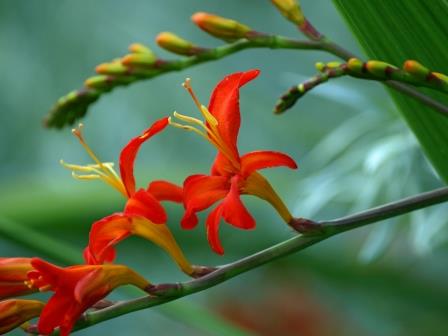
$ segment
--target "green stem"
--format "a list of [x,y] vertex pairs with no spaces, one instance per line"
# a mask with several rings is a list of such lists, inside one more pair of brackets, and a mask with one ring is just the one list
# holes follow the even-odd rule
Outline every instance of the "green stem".
[[[84,116],[89,106],[101,96],[116,87],[131,84],[138,81],[154,78],[168,72],[179,71],[201,63],[218,60],[246,49],[260,48],[279,49],[310,50],[317,50],[326,51],[345,60],[347,60],[356,56],[340,46],[330,41],[326,38],[319,41],[306,41],[298,40],[276,35],[258,35],[250,39],[243,39],[212,49],[207,49],[199,54],[194,56],[188,57],[173,61],[162,61],[157,65],[157,69],[153,69],[149,72],[135,77],[131,80],[123,81],[118,77],[111,76],[106,87],[94,89],[85,87],[77,91],[72,92],[59,100],[50,112],[46,119],[46,125],[50,127],[62,127]],[[448,107],[435,100],[430,97],[423,94],[410,86],[394,81],[388,80],[383,83],[417,100],[439,112],[444,114],[448,114]]]
[[299,251],[337,234],[389,218],[401,215],[412,211],[448,201],[448,187],[445,187],[410,197],[336,220],[324,221],[316,223],[322,230],[316,231],[311,227],[308,234],[299,235],[269,248],[229,264],[220,267],[215,271],[201,278],[180,283],[156,285],[151,292],[157,295],[144,297],[128,301],[119,302],[112,306],[95,312],[86,313],[76,326],[77,330],[82,329],[125,314],[155,306],[210,288],[236,276],[272,261]]

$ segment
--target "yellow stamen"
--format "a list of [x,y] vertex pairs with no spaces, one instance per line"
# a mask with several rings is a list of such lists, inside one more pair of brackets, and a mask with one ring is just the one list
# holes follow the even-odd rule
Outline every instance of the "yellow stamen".
[[[80,165],[68,164],[61,160],[60,163],[66,168],[72,170],[72,176],[77,179],[81,180],[85,180],[100,179],[111,186],[117,190],[127,198],[127,193],[124,185],[121,179],[118,175],[113,168],[114,164],[110,162],[101,162],[87,144],[83,137],[82,132],[83,125],[84,124],[80,123],[77,129],[72,129],[72,134],[77,137],[79,141],[84,148],[96,164]],[[74,172],[89,173],[94,173],[92,174],[77,174]]]
[[192,126],[188,125],[181,124],[173,121],[171,117],[169,117],[169,124],[174,127],[179,128],[190,131],[192,131],[198,134],[202,137],[204,137],[208,142],[209,140],[209,139],[206,133],[203,132]]
[[190,78],[186,78],[182,85],[188,92],[191,96],[197,107],[201,110],[201,104],[198,99],[191,86],[191,80]]

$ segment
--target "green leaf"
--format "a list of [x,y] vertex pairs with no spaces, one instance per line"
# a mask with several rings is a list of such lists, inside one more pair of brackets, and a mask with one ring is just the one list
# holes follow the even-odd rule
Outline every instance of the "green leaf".
[[[414,0],[401,0],[397,1],[379,0],[375,1],[367,0],[333,0],[364,49],[369,59],[377,59],[394,64],[401,65],[405,60],[413,59],[423,64],[430,69],[437,72],[448,73],[448,45],[446,41],[448,34],[448,26],[445,21],[448,16],[448,3],[443,0],[424,1]],[[448,183],[448,119],[413,99],[393,90],[388,89],[403,117],[418,139],[425,153],[443,180]],[[425,89],[418,89],[422,92],[436,99],[448,106],[448,96]]]

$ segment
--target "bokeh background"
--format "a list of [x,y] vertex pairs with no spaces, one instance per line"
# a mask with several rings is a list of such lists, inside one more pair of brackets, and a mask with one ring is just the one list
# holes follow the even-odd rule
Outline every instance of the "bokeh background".
[[[239,141],[241,152],[257,149],[272,149],[287,152],[299,162],[299,171],[276,169],[265,173],[296,215],[316,219],[334,218],[442,185],[422,153],[414,137],[400,118],[392,102],[381,85],[350,79],[340,79],[319,87],[301,100],[290,112],[275,117],[270,111],[278,97],[291,86],[314,74],[314,62],[335,60],[321,51],[246,50],[230,57],[113,91],[94,104],[84,121],[86,139],[103,161],[117,161],[121,147],[156,119],[176,111],[190,115],[196,113],[190,98],[180,85],[185,77],[191,77],[199,97],[206,103],[215,84],[227,73],[255,68],[262,70],[260,77],[242,90],[241,101],[243,122]],[[140,42],[150,45],[163,57],[175,57],[155,47],[154,38],[160,31],[173,31],[201,45],[216,46],[221,43],[197,29],[188,19],[195,11],[207,11],[240,20],[258,30],[297,37],[298,32],[278,14],[269,1],[167,0],[163,1],[69,0],[23,1],[2,0],[0,4],[0,69],[3,79],[0,85],[0,229],[10,226],[30,228],[57,240],[80,254],[92,222],[122,208],[124,202],[117,193],[101,182],[76,182],[58,162],[89,163],[88,157],[68,129],[48,130],[41,125],[43,117],[58,98],[80,85],[98,64],[124,54],[129,43]],[[78,335],[384,335],[446,335],[448,307],[446,206],[437,206],[335,237],[297,254],[270,264],[204,292],[162,306],[121,317],[82,331]],[[293,236],[268,205],[259,200],[247,198],[246,203],[257,219],[256,231],[243,232],[222,224],[222,237],[226,253],[224,257],[215,256],[208,247],[202,225],[192,232],[179,230],[180,207],[169,206],[170,225],[189,258],[196,264],[225,264]],[[179,183],[190,173],[207,173],[215,150],[196,135],[170,129],[144,146],[138,158],[136,173],[138,183],[143,186],[152,179],[166,178]],[[185,279],[166,255],[150,243],[133,238],[119,245],[119,261],[128,264],[155,282],[179,281]],[[339,43],[358,54],[363,53],[330,1],[303,2],[303,9],[318,28]],[[1,233],[0,256],[34,256],[40,253]],[[113,298],[127,298],[127,292],[116,292]]]

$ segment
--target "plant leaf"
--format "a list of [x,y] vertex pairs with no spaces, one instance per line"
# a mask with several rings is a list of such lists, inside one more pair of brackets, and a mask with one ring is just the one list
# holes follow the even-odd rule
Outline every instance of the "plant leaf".
[[[376,59],[398,65],[409,59],[415,59],[434,71],[448,73],[448,45],[446,41],[448,34],[448,26],[445,21],[448,16],[448,2],[441,0],[426,1],[410,0],[389,1],[385,0],[372,1],[368,0],[333,0],[364,49],[369,59]],[[448,183],[448,119],[413,99],[393,90],[388,89],[403,117],[418,139],[425,153],[443,180]],[[448,106],[448,96],[425,89],[418,89],[422,92]]]

